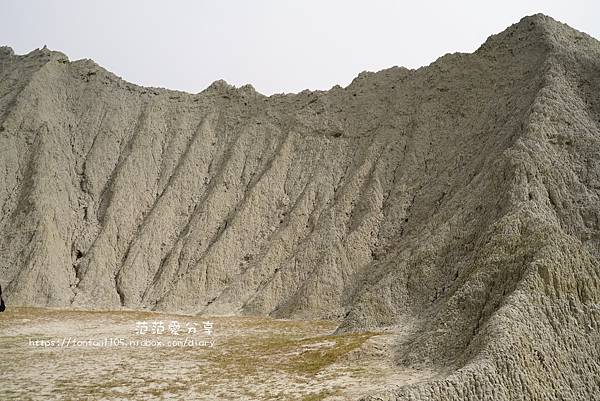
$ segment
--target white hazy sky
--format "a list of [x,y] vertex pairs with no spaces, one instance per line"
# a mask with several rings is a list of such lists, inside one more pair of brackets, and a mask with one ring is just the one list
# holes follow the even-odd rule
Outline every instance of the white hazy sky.
[[263,94],[299,91],[303,89],[328,89],[335,84],[346,85],[362,70],[375,71],[397,65],[413,68],[428,64],[447,52],[472,52],[490,35],[501,31],[524,16],[542,12],[600,39],[600,0],[547,1],[507,0],[496,2],[474,1],[401,1],[371,0],[367,1],[341,0],[228,0],[168,1],[140,0],[66,1],[0,0],[0,44],[11,46],[19,55],[44,45],[67,54],[71,60],[90,58],[126,80],[143,85],[198,92],[217,79],[223,79],[237,86],[250,83]]

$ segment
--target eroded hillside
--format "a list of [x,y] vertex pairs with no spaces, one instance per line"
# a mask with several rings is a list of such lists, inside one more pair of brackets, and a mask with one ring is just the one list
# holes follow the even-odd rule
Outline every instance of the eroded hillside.
[[544,16],[536,14],[489,38],[474,54],[449,54],[418,70],[399,68],[360,74],[347,88],[265,97],[249,86],[234,88],[219,80],[197,95],[129,84],[89,60],[69,61],[63,54],[42,49],[20,57],[3,47],[0,57],[0,270],[8,304],[97,308],[139,308],[174,312],[260,314],[276,317],[333,319],[340,322],[339,332],[397,325],[408,319],[420,322],[411,340],[397,345],[395,360],[405,366],[451,366],[457,369],[448,378],[387,391],[381,398],[418,400],[597,399],[600,392],[600,278],[600,45],[597,40]]

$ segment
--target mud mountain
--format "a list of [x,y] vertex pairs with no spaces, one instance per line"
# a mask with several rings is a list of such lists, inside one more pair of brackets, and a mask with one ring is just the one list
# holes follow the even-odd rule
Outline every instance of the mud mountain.
[[396,349],[398,365],[447,367],[449,373],[443,379],[387,390],[372,400],[600,400],[600,42],[544,15],[534,15],[491,37],[473,54],[449,54],[418,70],[395,67],[375,73],[362,73],[346,88],[265,97],[248,85],[237,89],[219,80],[198,95],[132,85],[88,60],[69,61],[64,54],[44,49],[18,56],[5,46],[0,52],[0,279],[7,304],[96,308],[136,308],[194,313],[262,314],[289,318],[326,318],[340,321],[339,331],[411,325],[413,331]]

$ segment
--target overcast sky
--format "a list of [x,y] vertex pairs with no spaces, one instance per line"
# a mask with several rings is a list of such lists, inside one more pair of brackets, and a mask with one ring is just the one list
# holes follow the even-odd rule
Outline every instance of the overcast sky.
[[524,16],[542,12],[600,39],[600,1],[587,0],[551,1],[506,0],[497,2],[471,1],[367,1],[287,0],[111,1],[58,1],[0,0],[0,43],[11,46],[19,55],[44,46],[66,53],[71,60],[90,58],[126,80],[143,85],[198,92],[219,78],[237,86],[250,83],[263,94],[299,91],[303,89],[328,89],[337,83],[345,87],[361,70],[375,71],[396,65],[414,68],[428,64],[447,52],[472,52],[490,35],[501,31]]

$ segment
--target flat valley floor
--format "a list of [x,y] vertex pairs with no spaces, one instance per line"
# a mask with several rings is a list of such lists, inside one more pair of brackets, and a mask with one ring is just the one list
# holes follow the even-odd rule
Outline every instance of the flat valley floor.
[[426,370],[406,370],[393,364],[393,347],[406,333],[391,331],[332,335],[337,323],[328,321],[278,320],[261,317],[208,316],[193,316],[133,311],[86,311],[44,308],[11,308],[0,315],[0,364],[3,377],[0,383],[0,400],[124,400],[133,399],[162,400],[352,400],[383,389],[435,378],[439,373]]

